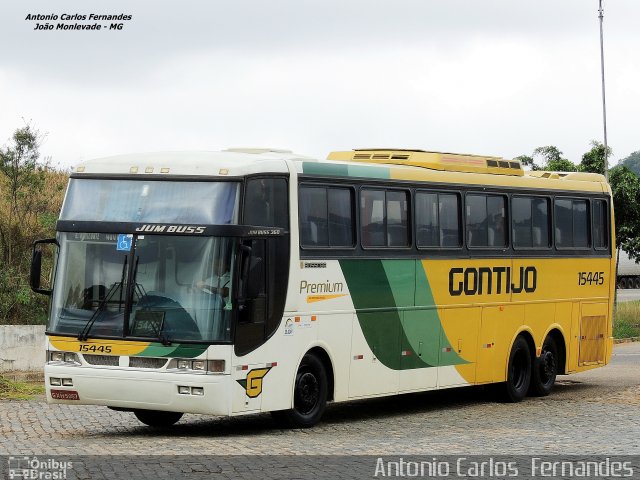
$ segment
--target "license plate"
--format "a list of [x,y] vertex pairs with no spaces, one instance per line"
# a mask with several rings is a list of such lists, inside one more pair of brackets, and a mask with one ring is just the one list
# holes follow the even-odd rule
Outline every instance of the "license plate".
[[57,390],[51,389],[51,396],[53,399],[64,400],[81,400],[77,391],[63,390]]

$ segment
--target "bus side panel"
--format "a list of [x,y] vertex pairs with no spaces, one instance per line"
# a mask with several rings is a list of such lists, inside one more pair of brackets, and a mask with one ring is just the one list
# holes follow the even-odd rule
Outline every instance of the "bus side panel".
[[349,393],[349,385],[350,369],[345,367],[351,363],[351,345],[352,331],[357,320],[354,314],[350,313],[330,313],[317,316],[318,341],[319,345],[323,345],[329,356],[332,363],[332,367],[334,378],[334,384],[333,399],[337,401],[347,400]]
[[481,320],[481,307],[468,308],[442,309],[440,315],[443,328],[441,334],[440,365],[449,365],[457,363],[454,368],[441,367],[438,376],[438,387],[444,387],[471,384],[476,381],[476,373],[478,349],[477,341]]

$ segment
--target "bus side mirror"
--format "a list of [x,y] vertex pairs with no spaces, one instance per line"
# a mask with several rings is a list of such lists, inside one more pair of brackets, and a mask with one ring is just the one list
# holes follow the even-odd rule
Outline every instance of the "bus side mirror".
[[30,271],[30,287],[34,292],[46,295],[52,295],[52,288],[41,288],[42,262],[42,256],[43,252],[39,245],[48,244],[57,244],[56,239],[45,239],[43,240],[38,240],[33,244],[32,259]]

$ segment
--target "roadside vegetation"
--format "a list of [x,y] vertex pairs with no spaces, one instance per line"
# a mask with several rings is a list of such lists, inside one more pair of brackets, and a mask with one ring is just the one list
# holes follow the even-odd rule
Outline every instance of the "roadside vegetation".
[[[42,134],[29,123],[16,130],[6,145],[0,148],[0,324],[46,324],[47,298],[32,292],[29,287],[29,274],[31,259],[31,246],[34,240],[54,236],[55,225],[61,205],[68,174],[53,167],[48,159],[40,159],[39,148],[46,136]],[[50,259],[45,259],[43,271],[50,267]]]
[[37,384],[35,383],[28,383],[10,380],[0,375],[0,400],[28,400],[32,398],[36,395],[44,394],[44,387],[41,382]]
[[614,338],[618,339],[640,337],[640,301],[631,301],[627,302],[618,303],[614,314],[613,333]]

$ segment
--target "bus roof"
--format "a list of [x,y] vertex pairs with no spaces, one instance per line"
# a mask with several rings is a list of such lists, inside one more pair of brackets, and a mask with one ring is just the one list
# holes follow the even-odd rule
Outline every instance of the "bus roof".
[[102,175],[125,175],[148,174],[162,176],[185,175],[233,177],[263,172],[289,172],[286,161],[295,159],[306,160],[310,158],[295,154],[287,150],[247,148],[241,149],[237,148],[218,152],[206,151],[180,152],[158,152],[118,155],[90,160],[82,163],[72,169],[73,174]]
[[366,149],[349,151],[331,152],[326,161],[303,167],[305,173],[333,176],[353,176],[394,179],[399,180],[478,185],[488,185],[505,187],[610,192],[610,188],[603,175],[591,173],[579,172],[524,171],[518,161],[503,159],[499,157],[399,149],[388,150],[382,149]]

